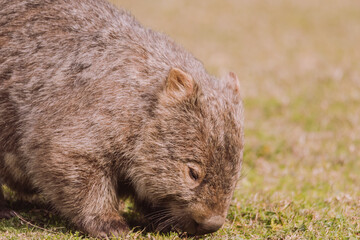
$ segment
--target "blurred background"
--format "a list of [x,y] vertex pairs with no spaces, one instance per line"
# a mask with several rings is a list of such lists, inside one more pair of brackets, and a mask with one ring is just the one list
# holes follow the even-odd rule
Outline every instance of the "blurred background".
[[360,0],[354,0],[180,0],[111,0],[118,6],[127,9],[144,25],[167,34],[201,60],[210,73],[219,77],[229,71],[236,72],[240,80],[245,107],[246,123],[246,144],[243,172],[229,217],[231,226],[242,236],[277,237],[291,236],[314,237],[322,236],[339,237],[360,236]]

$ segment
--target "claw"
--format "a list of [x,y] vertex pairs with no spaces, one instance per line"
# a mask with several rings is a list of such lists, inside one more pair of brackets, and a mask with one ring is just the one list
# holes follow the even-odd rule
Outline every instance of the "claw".
[[5,208],[1,209],[0,210],[0,219],[9,219],[15,216],[16,216],[15,212],[9,209]]

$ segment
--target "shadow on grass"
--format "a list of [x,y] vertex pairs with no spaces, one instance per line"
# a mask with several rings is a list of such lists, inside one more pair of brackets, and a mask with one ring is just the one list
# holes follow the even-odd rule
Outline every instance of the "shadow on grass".
[[[52,206],[38,199],[34,200],[19,200],[7,201],[7,206],[17,214],[12,219],[0,219],[0,232],[10,230],[21,233],[32,231],[39,231],[57,235],[59,234],[80,236],[84,237],[88,237],[86,234],[80,231],[65,218],[60,216],[54,209]],[[140,232],[142,236],[146,236],[149,233],[154,233],[154,227],[148,222],[138,213],[130,209],[128,212],[123,213],[123,215],[130,228],[134,232]],[[166,236],[168,233],[162,233]]]
[[14,200],[16,201],[8,201],[7,204],[10,209],[15,212],[15,216],[9,219],[0,220],[1,226],[0,224],[1,229],[0,230],[5,231],[10,229],[13,231],[21,233],[31,231],[40,231],[49,233],[54,234],[73,234],[77,232],[80,234],[73,225],[72,225],[65,219],[59,216],[50,205],[40,201]]

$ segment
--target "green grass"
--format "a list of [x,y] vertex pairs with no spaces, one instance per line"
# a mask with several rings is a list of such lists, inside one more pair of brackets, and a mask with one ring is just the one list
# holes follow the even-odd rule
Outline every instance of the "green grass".
[[[356,0],[330,0],[325,2],[317,0],[281,0],[269,1],[257,0],[223,1],[219,0],[195,1],[188,0],[176,1],[162,0],[156,1],[129,0],[113,2],[130,10],[145,25],[168,34],[204,62],[207,69],[213,74],[220,76],[230,70],[236,72],[240,80],[246,111],[246,140],[243,173],[233,200],[226,224],[218,232],[202,237],[204,239],[360,239],[360,53],[359,49],[360,29],[360,2]],[[0,239],[85,239],[74,228],[51,211],[36,205],[30,205],[18,211],[24,219],[47,230],[29,226],[17,218],[0,222]],[[178,235],[174,233],[167,235],[134,231],[126,239],[179,239]]]

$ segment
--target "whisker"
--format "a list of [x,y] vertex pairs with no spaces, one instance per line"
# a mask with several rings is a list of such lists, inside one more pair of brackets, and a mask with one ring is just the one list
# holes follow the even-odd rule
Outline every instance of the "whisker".
[[179,225],[180,219],[179,217],[173,216],[172,217],[168,219],[160,224],[159,225],[157,230],[161,232],[162,231],[166,228],[168,227],[172,227],[171,228],[170,230],[174,229],[173,228],[174,223],[177,223],[174,225]]
[[161,214],[165,213],[169,213],[170,211],[170,209],[161,209],[150,213],[144,216],[147,218],[152,217],[152,216]]
[[182,229],[186,229],[190,226],[191,222],[187,221],[185,221],[187,218],[185,213],[184,215],[184,209],[186,209],[187,205],[185,204],[181,204],[176,207],[176,209],[164,208],[158,208],[160,209],[155,208],[154,211],[149,213],[143,216],[146,218],[150,221],[148,225],[145,227],[150,227],[156,231],[161,232],[168,228],[169,228],[170,231],[182,232]]

